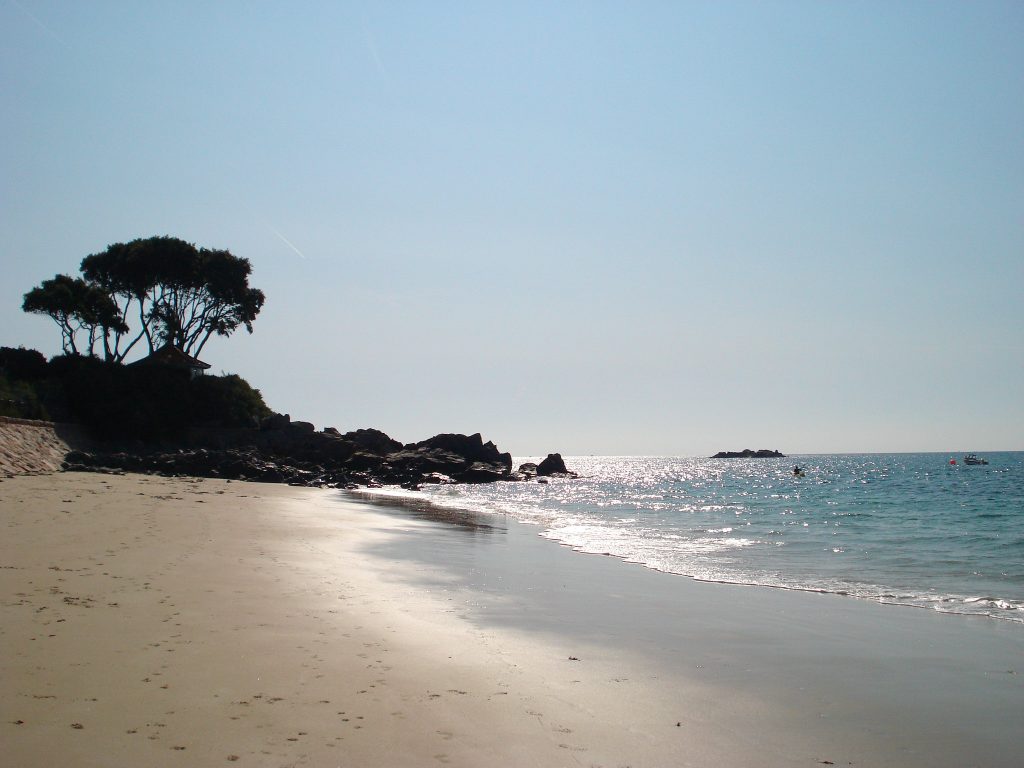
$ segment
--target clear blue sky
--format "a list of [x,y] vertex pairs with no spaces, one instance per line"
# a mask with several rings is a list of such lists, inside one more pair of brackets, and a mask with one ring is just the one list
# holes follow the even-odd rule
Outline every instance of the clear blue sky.
[[202,354],[215,371],[239,373],[260,388],[271,407],[324,427],[377,427],[406,442],[444,431],[480,432],[514,454],[700,454],[747,447],[799,452],[1024,449],[1024,4],[1013,2],[783,2],[550,3],[134,2],[0,0],[0,196],[0,343],[59,353],[59,333],[49,320],[20,312],[22,293],[112,243],[164,233],[249,258],[268,300],[253,333],[210,342]]

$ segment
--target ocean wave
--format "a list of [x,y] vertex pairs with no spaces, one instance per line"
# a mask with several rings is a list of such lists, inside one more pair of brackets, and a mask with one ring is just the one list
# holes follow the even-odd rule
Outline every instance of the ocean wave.
[[1024,622],[1024,572],[1018,561],[1024,534],[1024,454],[991,454],[990,461],[1006,463],[1001,473],[961,473],[951,487],[936,470],[937,455],[798,457],[809,481],[794,489],[789,461],[713,462],[699,459],[567,457],[567,463],[583,476],[577,480],[552,479],[548,484],[518,483],[427,488],[421,496],[442,507],[503,516],[541,527],[541,535],[578,551],[610,555],[657,570],[708,581],[845,595],[890,604]]

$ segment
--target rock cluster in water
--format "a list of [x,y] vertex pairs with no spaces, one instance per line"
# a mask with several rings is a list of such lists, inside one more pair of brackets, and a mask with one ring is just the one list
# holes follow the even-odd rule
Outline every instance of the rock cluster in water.
[[404,445],[376,429],[362,429],[343,434],[331,427],[319,432],[308,422],[292,422],[286,417],[275,416],[265,421],[260,430],[219,441],[239,444],[144,450],[92,452],[72,451],[65,458],[63,469],[81,471],[121,471],[259,481],[305,486],[354,488],[396,485],[415,490],[426,484],[469,483],[527,480],[537,477],[557,476],[572,477],[559,454],[551,454],[539,465],[526,464],[513,472],[511,454],[500,452],[493,442],[484,442],[481,435],[441,434],[420,442]]
[[720,452],[711,457],[716,459],[727,458],[785,458],[785,455],[776,450],[762,449],[756,451],[749,449],[744,449],[743,451],[735,452]]

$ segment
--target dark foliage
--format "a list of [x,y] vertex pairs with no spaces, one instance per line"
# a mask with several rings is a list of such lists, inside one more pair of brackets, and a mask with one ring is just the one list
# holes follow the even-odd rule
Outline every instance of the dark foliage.
[[160,367],[128,366],[80,355],[61,355],[43,364],[40,372],[32,350],[9,350],[4,348],[0,361],[15,360],[14,367],[32,376],[0,375],[0,415],[81,423],[98,439],[116,441],[141,441],[145,443],[171,443],[182,440],[191,426],[252,427],[271,412],[259,392],[238,375],[189,377],[187,372]]
[[193,423],[222,427],[251,427],[258,426],[259,420],[270,415],[271,411],[265,404],[260,392],[239,376],[233,374],[222,376],[201,376],[192,380],[191,385],[192,410],[191,415]]
[[69,355],[56,358],[50,363],[53,376],[59,384],[72,421],[83,424],[99,439],[133,439],[147,442],[180,438],[187,426],[185,400],[187,381],[184,377],[160,377],[145,369],[133,369],[88,357]]
[[[104,290],[79,278],[58,274],[25,294],[22,307],[25,312],[49,316],[61,328],[63,349],[66,354],[77,354],[84,351],[91,355],[95,354],[96,345],[102,340],[106,348],[109,334],[127,332],[128,328],[121,319],[115,302]],[[76,340],[80,332],[85,335],[85,348],[80,350]]]
[[33,385],[29,382],[0,374],[0,416],[5,416],[30,419],[48,419],[48,412],[41,402]]
[[174,237],[164,236],[113,244],[102,252],[88,256],[81,262],[81,272],[90,283],[100,287],[116,304],[123,320],[138,320],[134,337],[121,346],[124,332],[116,334],[110,341],[111,359],[122,360],[135,343],[145,337],[150,353],[163,343],[169,342],[190,355],[198,356],[211,335],[228,336],[241,325],[251,334],[252,324],[266,300],[263,292],[248,285],[251,268],[250,262],[225,250],[200,248]]
[[250,287],[251,262],[222,249],[201,248],[177,238],[167,236],[136,239],[127,243],[114,243],[102,252],[86,256],[80,264],[82,278],[59,274],[24,294],[23,311],[48,316],[59,326],[64,354],[102,355],[106,361],[123,362],[136,344],[143,340],[150,353],[167,342],[196,358],[212,335],[228,336],[241,326],[252,334],[253,324],[266,299],[262,291]]
[[22,347],[15,348],[7,347],[0,347],[0,373],[12,380],[27,381],[36,381],[46,376],[48,371],[46,358],[39,351]]

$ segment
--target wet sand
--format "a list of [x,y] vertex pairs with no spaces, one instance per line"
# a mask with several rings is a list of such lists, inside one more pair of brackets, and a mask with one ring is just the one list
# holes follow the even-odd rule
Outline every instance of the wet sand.
[[887,608],[840,598],[701,584],[598,557],[578,555],[536,537],[537,530],[469,516],[441,520],[347,500],[338,492],[210,480],[66,473],[0,481],[0,730],[5,764],[16,766],[310,765],[381,766],[610,766],[1017,765],[1015,728],[1024,713],[1024,632],[1019,626]]

